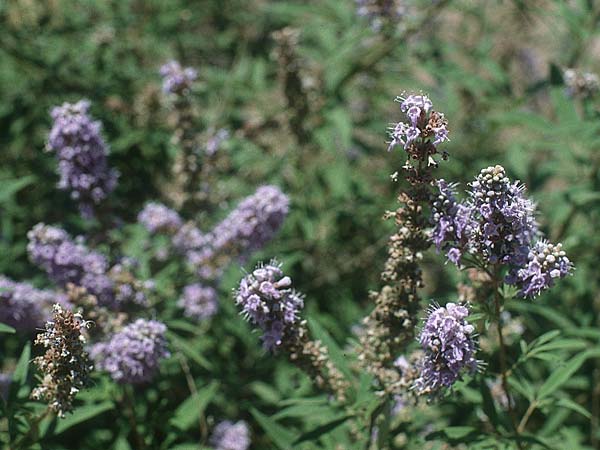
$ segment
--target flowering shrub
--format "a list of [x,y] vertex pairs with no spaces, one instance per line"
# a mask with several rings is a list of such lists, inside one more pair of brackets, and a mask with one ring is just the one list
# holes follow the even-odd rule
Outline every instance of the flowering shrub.
[[598,276],[599,102],[596,2],[481,2],[398,0],[257,1],[120,2],[117,7],[66,0],[59,2],[8,2],[1,10],[0,74],[2,143],[0,181],[0,447],[18,450],[34,448],[222,450],[471,449],[587,449],[599,447],[600,280]]

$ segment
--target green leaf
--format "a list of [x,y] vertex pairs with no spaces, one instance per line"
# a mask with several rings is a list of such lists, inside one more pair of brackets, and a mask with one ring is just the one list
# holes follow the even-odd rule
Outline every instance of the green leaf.
[[30,343],[27,343],[23,349],[15,369],[13,373],[12,381],[12,385],[18,387],[26,383],[31,355],[31,348]]
[[537,398],[540,400],[550,395],[560,388],[564,383],[568,381],[583,364],[588,358],[600,356],[600,348],[588,350],[574,357],[570,360],[564,366],[554,370],[547,380],[543,383],[538,392]]
[[0,323],[0,333],[14,334],[16,331],[14,328],[2,323]]
[[59,421],[53,435],[57,435],[76,425],[91,419],[109,410],[113,409],[114,405],[112,402],[105,402],[100,404],[83,406],[75,410],[74,413]]
[[473,427],[467,426],[452,426],[450,427],[446,427],[443,431],[446,436],[451,439],[462,439],[469,435],[469,434],[476,433],[477,429]]
[[567,398],[561,398],[557,403],[557,405],[574,411],[580,414],[589,419],[591,418],[591,413],[587,409],[575,402]]
[[183,431],[188,430],[194,423],[198,421],[200,417],[210,402],[215,396],[218,390],[219,384],[217,381],[213,381],[206,387],[200,390],[180,404],[170,421],[170,424]]
[[251,408],[250,411],[252,415],[258,423],[264,430],[271,440],[282,450],[290,450],[293,448],[294,438],[293,434],[277,423],[253,408]]
[[348,379],[352,379],[351,371],[348,365],[348,357],[329,334],[319,323],[316,319],[309,317],[308,320],[309,327],[313,335],[326,346],[331,360],[335,365]]
[[346,422],[349,418],[354,417],[351,415],[344,415],[344,416],[337,418],[315,428],[314,429],[303,434],[293,443],[295,444],[299,444],[303,442],[315,442],[322,436],[334,430]]
[[211,370],[212,366],[208,360],[203,356],[201,354],[198,350],[193,347],[193,345],[186,340],[181,338],[175,333],[167,331],[167,335],[168,339],[172,342],[176,349],[180,351],[184,354],[189,358],[195,362],[201,367],[207,370]]
[[9,180],[0,180],[0,186],[3,186],[0,190],[0,203],[6,202],[15,194],[20,190],[32,183],[36,179],[32,176],[26,176],[17,179]]

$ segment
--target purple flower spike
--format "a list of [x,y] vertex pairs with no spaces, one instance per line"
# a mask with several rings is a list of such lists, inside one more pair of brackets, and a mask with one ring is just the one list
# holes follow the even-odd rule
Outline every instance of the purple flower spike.
[[221,421],[215,428],[210,440],[212,446],[214,446],[215,450],[247,450],[251,444],[249,428],[245,421],[239,421],[235,423],[228,421]]
[[270,351],[274,351],[284,343],[286,338],[295,332],[295,326],[300,322],[299,313],[304,305],[303,296],[292,289],[292,283],[290,278],[284,275],[279,264],[274,261],[266,265],[258,265],[254,271],[243,278],[236,293],[235,302],[241,307],[243,316],[263,331],[262,339],[264,348]]
[[177,212],[160,203],[150,202],[144,206],[143,210],[138,215],[138,222],[144,226],[150,233],[171,232],[177,231],[182,225],[182,220]]
[[165,336],[166,326],[160,322],[152,320],[139,319],[126,326],[119,332],[115,334],[106,342],[94,344],[90,352],[91,357],[96,361],[96,367],[100,370],[108,371],[115,382],[137,384],[149,382],[155,377],[159,370],[159,364],[162,359],[170,356],[167,347],[167,342]]
[[187,286],[184,288],[182,297],[178,301],[177,305],[184,310],[184,316],[200,321],[211,317],[218,312],[218,306],[217,293],[214,288],[195,283]]
[[539,295],[543,291],[553,286],[555,279],[564,278],[572,272],[573,266],[562,249],[562,244],[558,244],[554,245],[546,241],[541,240],[529,251],[527,264],[517,272],[517,283],[521,288],[520,294],[524,297],[534,297]]
[[418,340],[425,354],[420,364],[420,376],[415,382],[415,389],[421,394],[434,394],[445,388],[451,387],[461,376],[464,371],[475,372],[479,364],[475,358],[476,345],[474,339],[474,327],[467,322],[469,311],[467,307],[449,302],[446,306],[431,308]]
[[0,275],[0,322],[8,325],[22,332],[30,332],[44,325],[45,321],[49,319],[51,315],[52,306],[56,303],[67,306],[68,302],[66,296],[55,292],[37,289],[27,283],[23,283],[15,282],[5,277]]
[[54,122],[48,138],[48,149],[55,152],[59,160],[58,170],[60,175],[59,188],[63,190],[70,190],[72,198],[78,201],[80,211],[85,218],[93,217],[95,207],[101,203],[117,186],[118,172],[108,166],[107,158],[108,148],[101,135],[101,122],[93,121],[89,114],[90,103],[86,100],[82,100],[74,104],[65,103],[52,109],[51,115]]

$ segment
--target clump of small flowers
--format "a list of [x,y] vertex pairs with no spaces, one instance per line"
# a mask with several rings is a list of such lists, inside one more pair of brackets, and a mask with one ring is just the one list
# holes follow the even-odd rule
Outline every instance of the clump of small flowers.
[[431,308],[418,338],[420,344],[424,352],[424,356],[420,363],[420,373],[415,383],[414,387],[419,394],[437,394],[441,389],[451,387],[461,376],[465,372],[475,372],[479,364],[475,358],[476,346],[474,339],[474,327],[466,321],[470,311],[466,306],[451,303],[445,305]]
[[[409,95],[405,97],[397,97],[396,101],[400,103],[400,109],[409,118],[408,122],[399,122],[390,129],[391,142],[388,147],[388,151],[399,145],[403,146],[410,159],[422,160],[426,155],[428,165],[437,165],[433,157],[437,152],[437,145],[449,140],[449,131],[447,127],[448,123],[443,114],[434,110],[431,100],[426,95]],[[441,157],[446,158],[447,154],[443,152]]]
[[537,223],[535,219],[535,204],[525,196],[525,188],[519,181],[511,182],[502,166],[496,165],[482,169],[480,173],[470,185],[469,200],[459,202],[456,198],[456,185],[447,183],[444,179],[437,181],[439,192],[433,199],[431,220],[434,225],[431,236],[437,248],[445,251],[449,261],[461,266],[464,256],[474,258],[474,263],[480,266],[490,266],[505,267],[508,271],[504,282],[517,285],[523,297],[532,297],[551,286],[556,278],[563,278],[571,272],[572,266],[560,244],[556,246],[537,239],[539,235]]
[[108,148],[101,135],[101,122],[92,120],[89,114],[90,103],[86,99],[73,104],[67,103],[53,108],[51,115],[54,122],[48,138],[48,149],[55,152],[59,160],[58,170],[60,175],[59,188],[71,191],[71,197],[79,202],[79,207],[83,217],[92,217],[94,213],[94,208],[112,192],[117,184],[118,174],[116,170],[110,168],[107,160]]
[[109,265],[105,256],[86,247],[81,240],[74,241],[65,230],[40,223],[27,233],[29,241],[27,248],[31,261],[45,270],[49,277],[59,285],[65,286],[69,283],[85,287],[89,293],[96,296],[100,304],[107,305],[114,303],[113,281],[106,275]]
[[172,60],[163,65],[160,69],[160,74],[163,78],[163,83],[162,87],[164,92],[173,94],[184,95],[188,93],[193,83],[196,79],[198,74],[196,70],[190,67],[182,67],[178,61]]
[[317,385],[335,394],[339,401],[344,401],[349,385],[343,375],[331,361],[327,348],[318,340],[311,340],[305,321],[299,317],[304,304],[303,296],[293,289],[290,277],[284,275],[279,263],[272,261],[268,265],[259,264],[253,272],[243,277],[235,294],[235,300],[245,318],[258,327],[262,332],[261,340],[265,349],[272,352],[285,351],[293,363],[306,372]]
[[92,366],[85,348],[86,340],[84,332],[88,325],[81,315],[65,309],[57,303],[53,309],[53,318],[46,323],[45,330],[37,336],[35,343],[46,348],[44,355],[35,358],[34,363],[42,374],[41,383],[30,393],[33,399],[42,400],[48,403],[48,407],[60,417],[64,417],[66,413],[72,411],[74,398],[78,392],[88,384],[88,379]]
[[166,327],[163,323],[153,320],[137,319],[112,336],[107,342],[98,343],[92,346],[90,353],[96,364],[97,369],[107,371],[114,380],[119,383],[125,383],[137,384],[149,382],[155,377],[159,370],[159,365],[161,360],[170,356],[167,346],[167,342],[165,337]]
[[250,322],[260,328],[263,333],[261,338],[265,349],[273,351],[280,347],[296,333],[296,327],[300,321],[299,314],[304,305],[303,296],[298,293],[291,287],[292,283],[290,277],[284,275],[280,264],[272,260],[269,264],[258,266],[255,270],[244,277],[241,281],[235,296],[236,304],[240,306],[243,314]]
[[30,332],[43,325],[44,321],[48,318],[52,305],[58,303],[65,305],[67,301],[65,296],[55,292],[44,290],[40,290],[27,283],[15,282],[5,277],[0,275],[0,322],[8,325],[19,331],[26,332]]
[[[427,228],[427,216],[423,213],[430,204],[434,182],[434,171],[438,164],[438,155],[442,160],[447,158],[447,153],[439,148],[448,138],[448,124],[443,114],[435,110],[431,101],[427,96],[422,94],[397,97],[404,119],[391,127],[389,151],[399,146],[408,157],[402,168],[402,174],[408,185],[398,196],[399,206],[396,211],[387,213],[386,217],[394,220],[397,229],[388,240],[388,257],[380,276],[384,284],[379,291],[370,294],[375,306],[369,315],[363,319],[364,332],[360,339],[359,358],[366,369],[376,377],[380,388],[388,393],[399,394],[407,385],[407,375],[394,366],[394,362],[414,338],[420,305],[419,289],[423,286],[421,263],[424,253],[432,244]],[[392,175],[393,181],[398,181],[399,171]]]
[[205,278],[214,278],[219,276],[224,266],[233,259],[244,259],[248,254],[261,248],[272,238],[282,225],[289,210],[289,198],[275,186],[262,186],[253,194],[247,197],[222,221],[216,225],[206,238],[206,245],[187,254],[191,264],[199,269],[199,275]]
[[203,320],[211,317],[218,312],[218,296],[216,290],[209,286],[204,286],[198,282],[184,287],[182,295],[177,304],[181,309],[182,307],[185,316],[197,320]]
[[563,76],[566,87],[567,95],[574,97],[587,98],[591,97],[600,91],[600,78],[597,74],[588,72],[582,72],[572,68],[568,68],[563,72]]
[[147,306],[149,302],[148,295],[154,288],[154,282],[151,280],[140,281],[133,275],[132,271],[137,262],[129,258],[123,258],[120,262],[112,266],[108,273],[109,278],[111,279],[114,285],[114,306],[119,309],[126,305]]
[[145,305],[147,301],[146,294],[152,287],[151,282],[142,282],[135,279],[131,272],[130,263],[124,260],[110,268],[108,259],[100,253],[89,249],[80,238],[73,240],[65,230],[40,223],[28,232],[29,242],[27,248],[31,261],[44,269],[51,279],[62,287],[66,287],[70,283],[85,288],[88,293],[96,297],[99,305],[115,309],[121,308],[127,304]]
[[539,295],[543,291],[553,286],[556,279],[563,278],[571,273],[573,267],[565,252],[562,249],[562,244],[552,244],[544,240],[540,240],[529,251],[527,263],[523,268],[519,269],[516,275],[516,282],[521,287],[520,294],[524,297],[534,297]]
[[239,421],[234,423],[230,421],[221,421],[214,429],[210,441],[215,450],[247,450],[251,444],[250,433],[247,423],[244,421]]
[[162,204],[155,202],[149,202],[144,207],[142,211],[138,215],[138,222],[144,226],[150,233],[171,232],[178,230],[182,225],[182,220],[178,213]]

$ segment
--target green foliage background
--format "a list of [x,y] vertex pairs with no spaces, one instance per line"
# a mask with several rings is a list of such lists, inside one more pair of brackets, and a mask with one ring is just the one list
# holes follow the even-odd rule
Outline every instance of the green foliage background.
[[[522,362],[528,382],[514,387],[523,396],[522,413],[534,400],[538,406],[530,418],[531,448],[583,449],[599,447],[600,392],[598,267],[600,250],[600,99],[580,101],[566,96],[561,73],[565,66],[600,72],[600,4],[595,1],[416,1],[403,30],[373,31],[366,20],[357,16],[353,0],[278,1],[254,0],[136,1],[0,0],[0,273],[46,285],[45,276],[26,260],[26,233],[36,222],[63,223],[73,235],[87,231],[68,195],[56,189],[56,159],[44,151],[52,105],[81,98],[91,99],[93,115],[102,121],[111,150],[110,161],[122,174],[114,196],[115,212],[129,224],[146,201],[161,198],[175,152],[161,94],[158,66],[173,58],[198,69],[200,82],[195,94],[204,127],[229,128],[233,135],[225,150],[231,162],[222,182],[230,200],[219,215],[261,184],[278,184],[291,197],[291,212],[281,233],[254,260],[279,257],[298,289],[306,293],[307,310],[324,342],[343,353],[355,339],[353,328],[369,309],[368,291],[377,287],[391,225],[381,219],[386,210],[393,209],[399,186],[389,178],[404,163],[402,152],[386,153],[386,126],[401,117],[394,96],[413,90],[426,92],[451,123],[450,160],[439,168],[439,177],[466,183],[484,166],[502,163],[512,177],[521,179],[539,205],[542,230],[552,239],[561,240],[577,268],[575,275],[535,301],[512,300],[506,307],[523,320],[525,332],[511,345],[509,359]],[[253,449],[290,448],[353,448],[348,437],[353,431],[341,413],[314,390],[309,380],[282,357],[265,356],[249,326],[238,315],[229,293],[242,273],[236,266],[227,273],[221,295],[221,313],[211,323],[198,326],[174,319],[170,326],[177,355],[167,362],[159,380],[149,388],[132,390],[139,431],[148,448],[201,448],[212,425],[223,418],[248,420],[252,428]],[[497,413],[487,394],[465,384],[453,396],[437,405],[421,405],[394,424],[390,448],[513,448],[488,418]],[[107,380],[99,377],[95,386],[80,396],[82,406],[68,420],[45,424],[41,448],[138,448],[129,418],[116,406],[123,395]],[[433,253],[427,256],[425,297],[454,300],[460,275],[443,265],[443,258]],[[273,32],[287,27],[299,29],[298,43],[294,50],[304,88],[298,91],[282,71]],[[140,229],[130,224],[117,229],[104,245],[116,255],[125,249],[144,260],[144,249],[135,246]],[[164,303],[176,303],[175,266],[156,275]],[[5,367],[14,367],[25,340],[13,339],[1,346]],[[563,343],[534,354],[545,356],[529,360],[529,354],[545,342],[534,339],[556,329]],[[199,391],[191,396],[181,364],[188,364]],[[574,367],[572,373],[563,371],[548,385],[557,368]],[[493,349],[487,371],[497,372]],[[17,414],[10,419],[26,427]],[[26,399],[26,391],[14,395]]]

